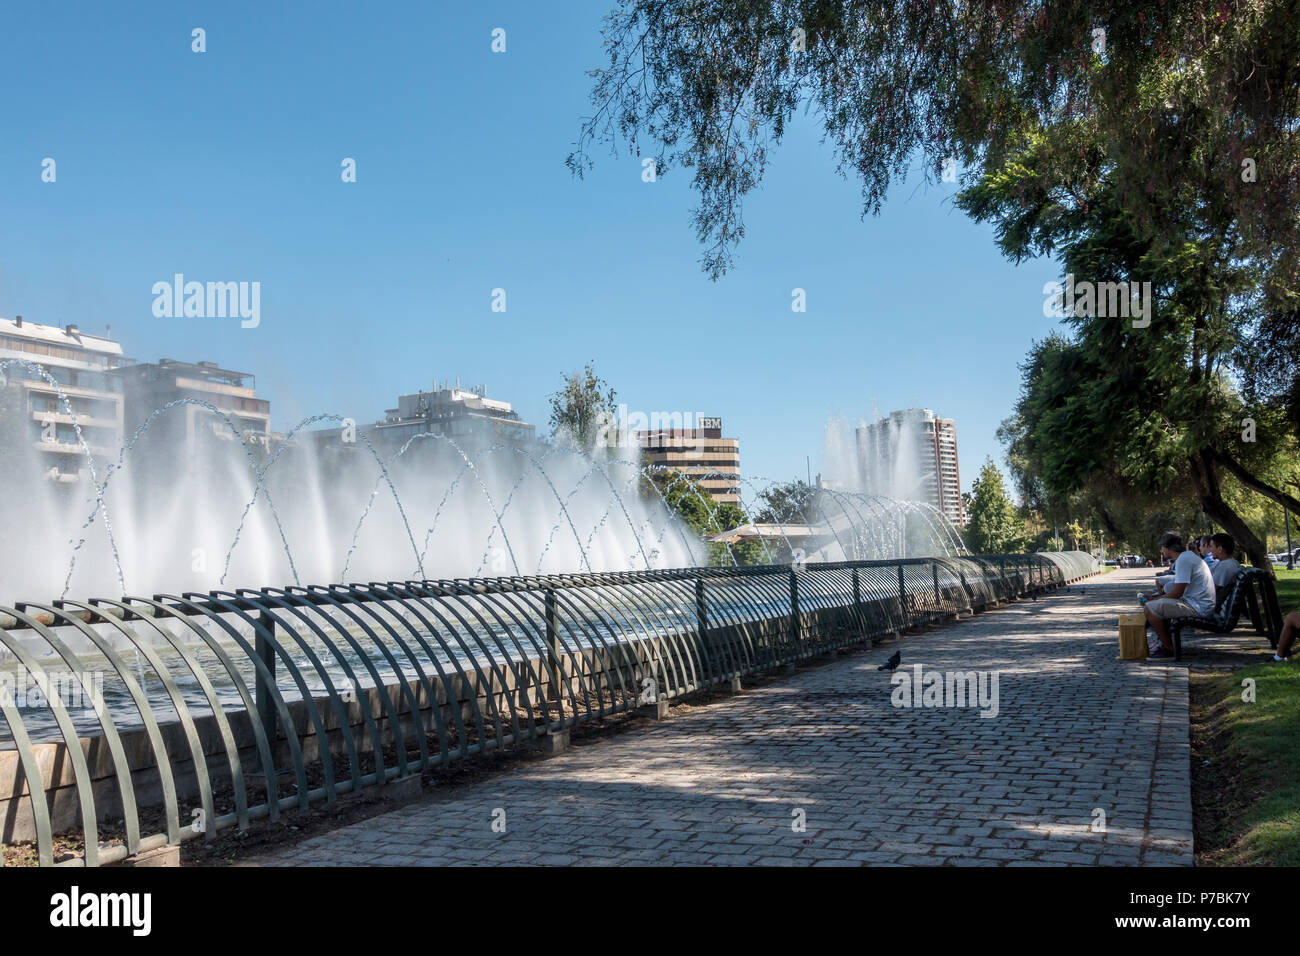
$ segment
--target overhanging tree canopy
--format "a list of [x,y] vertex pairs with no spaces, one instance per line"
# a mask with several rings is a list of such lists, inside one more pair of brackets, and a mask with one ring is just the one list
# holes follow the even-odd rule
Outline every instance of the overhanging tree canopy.
[[[1065,161],[1077,153],[1076,183],[1105,167],[1128,209],[1151,235],[1181,230],[1177,211],[1193,205],[1260,267],[1270,299],[1294,309],[1300,204],[1300,37],[1293,3],[1276,0],[1159,0],[1154,4],[1065,0],[962,2],[947,0],[620,0],[603,27],[609,65],[593,71],[593,114],[583,122],[569,165],[579,174],[590,165],[593,143],[653,153],[660,175],[678,166],[690,168],[701,202],[694,214],[706,271],[715,278],[725,271],[743,234],[742,201],[759,183],[791,119],[802,106],[816,116],[841,170],[861,179],[864,212],[878,212],[889,187],[919,154],[931,176],[955,159],[970,183],[1003,166],[1031,135],[1043,133]],[[1068,208],[1088,205],[1085,193],[1059,197]]]

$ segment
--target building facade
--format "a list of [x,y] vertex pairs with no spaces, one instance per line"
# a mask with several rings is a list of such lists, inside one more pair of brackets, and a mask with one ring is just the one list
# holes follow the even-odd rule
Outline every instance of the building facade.
[[[457,382],[432,383],[433,389],[399,396],[397,407],[386,411],[384,420],[355,428],[356,436],[364,436],[378,452],[389,455],[398,450],[411,439],[422,434],[442,435],[455,441],[462,449],[481,448],[496,445],[526,447],[536,442],[535,426],[524,421],[509,402],[489,398],[483,385],[465,389]],[[311,436],[322,447],[338,445],[345,431],[342,427],[312,431]]]
[[964,526],[967,520],[961,492],[955,421],[938,418],[930,409],[908,409],[892,412],[889,416],[856,428],[856,444],[859,487],[868,493],[926,502],[935,506],[955,525]]
[[722,437],[722,418],[699,417],[698,428],[633,430],[631,434],[633,443],[641,449],[647,464],[671,469],[691,478],[699,488],[717,502],[740,504],[740,456],[738,439]]
[[219,440],[239,441],[231,425],[238,429],[242,437],[254,444],[266,444],[270,434],[270,401],[256,396],[254,377],[249,373],[223,369],[208,360],[194,363],[163,359],[156,363],[145,363],[119,367],[115,373],[124,383],[126,433],[133,434],[156,411],[173,402],[188,400],[202,402],[218,410],[219,415],[201,405],[187,404],[170,409],[150,422],[148,433],[150,439],[165,439],[182,448],[192,448],[196,442],[210,436]]
[[[0,399],[5,444],[9,448],[28,447],[34,452],[42,476],[55,482],[72,483],[89,476],[86,448],[97,461],[112,462],[121,447],[124,428],[124,403],[122,383],[113,372],[125,360],[120,344],[108,338],[82,333],[75,324],[62,328],[31,323],[18,316],[13,319],[0,319],[0,362],[8,362],[0,371],[4,385]],[[22,365],[21,361],[39,367],[41,371]]]

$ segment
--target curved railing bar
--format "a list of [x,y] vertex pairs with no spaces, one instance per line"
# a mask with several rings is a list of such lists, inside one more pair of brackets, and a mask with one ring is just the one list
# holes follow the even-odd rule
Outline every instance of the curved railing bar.
[[[78,743],[79,736],[71,719],[58,695],[45,694],[45,698],[67,745],[66,749],[73,766],[74,784],[76,788],[85,838],[84,866],[97,866],[99,861],[98,826],[95,814],[92,777],[84,755]],[[11,638],[7,631],[0,630],[0,640],[19,661],[40,687],[49,688],[53,686],[48,674],[20,641]],[[15,608],[0,606],[0,613],[6,614],[45,637],[44,625]],[[29,789],[38,787],[44,791],[43,778],[38,774],[35,780],[28,779]]]
[[[140,843],[139,816],[130,768],[116,723],[102,700],[97,697],[88,683],[80,659],[52,630],[40,623],[37,630],[76,677],[89,698],[109,749],[123,810],[123,818],[126,831],[126,845],[130,853],[137,853]],[[73,616],[55,607],[31,603],[20,603],[14,606],[21,612],[25,612],[29,607],[50,615],[55,626],[62,620],[72,622]],[[83,633],[90,630],[80,619],[76,619],[74,626]],[[53,692],[53,688],[48,688],[47,699]]]
[[[393,671],[411,713],[422,768],[429,768],[430,762],[426,734],[420,715],[419,704],[402,669],[386,645],[358,614],[358,610],[364,613],[385,629],[402,651],[415,670],[419,680],[432,701],[434,691],[420,661],[389,621],[380,615],[374,606],[375,602],[356,600],[362,589],[354,585],[335,585],[327,586],[313,585],[305,587],[295,586],[285,588],[287,594],[298,592],[319,595],[322,600],[341,611],[357,624],[385,657]],[[401,734],[400,723],[393,727],[394,740],[399,753],[405,752],[405,737]],[[338,599],[334,593],[344,591],[353,599],[346,603]],[[377,684],[377,689],[382,693],[382,686]],[[404,621],[400,615],[393,615]]]
[[[480,749],[485,753],[489,738],[485,730],[484,715],[478,703],[478,689],[490,685],[483,672],[479,655],[474,654],[456,626],[445,615],[450,611],[444,599],[448,590],[436,581],[391,582],[390,586],[413,589],[416,602],[439,622],[460,648],[460,656],[448,646],[436,628],[419,615],[422,622],[438,640],[457,673],[461,692],[469,693],[472,684],[461,662],[467,660],[474,673],[473,692],[465,703],[469,705]],[[461,711],[462,705],[458,692],[453,698],[451,682],[447,682],[444,686],[448,704],[458,731],[458,740],[463,758],[473,751]],[[493,704],[492,711],[497,740],[503,735],[499,714]],[[488,650],[475,635],[475,642],[485,654]],[[467,625],[458,615],[453,613],[463,628]]]
[[[149,599],[128,596],[124,600],[129,604],[136,603],[151,607],[155,613],[184,622],[210,649],[226,669],[250,716],[256,714],[257,706],[235,662],[221,645],[217,638],[195,623],[194,618],[199,617],[220,627],[243,651],[254,668],[256,678],[271,688],[271,699],[283,727],[293,727],[291,714],[271,672],[232,623],[186,597],[175,595],[161,594]],[[268,783],[268,817],[273,821],[279,819],[280,805],[273,749],[274,741],[269,739],[259,720],[249,719],[264,776]],[[286,734],[298,792],[299,809],[306,809],[307,785],[305,767],[297,734]],[[241,827],[247,824],[236,817]]]
[[[521,620],[511,605],[501,599],[503,595],[472,590],[466,586],[463,592],[467,598],[472,597],[474,601],[467,601],[476,616],[494,635],[497,631],[482,618],[481,607],[486,607],[500,629],[514,645],[518,653],[518,661],[527,669],[527,687],[541,687],[541,671],[533,666],[533,658],[520,642],[515,629],[522,631],[533,645],[538,661],[545,651],[537,644],[534,627],[531,621]],[[534,708],[530,706],[526,710],[529,737],[538,736]],[[522,677],[516,668],[506,668],[514,672],[516,685],[514,691],[516,697],[524,688]],[[509,653],[503,654],[509,662]],[[509,692],[503,687],[502,693]]]
[[[359,697],[362,685],[347,657],[318,624],[304,613],[301,607],[287,600],[288,594],[281,589],[267,587],[260,590],[238,589],[236,593],[241,598],[268,602],[291,614],[305,625],[331,652],[358,697],[359,709],[372,743],[376,772],[380,777],[381,785],[387,783],[382,736],[369,706],[362,706]],[[384,684],[374,664],[348,632],[335,621],[329,618],[334,627],[358,656],[374,681],[374,687],[382,688]],[[349,725],[348,709],[340,706],[341,701],[337,702],[331,697],[332,704],[340,709],[335,711],[340,727]],[[295,628],[288,627],[272,613],[272,617],[307,651],[308,647]],[[386,693],[378,693],[390,721],[396,726],[396,716],[392,712],[391,701]],[[356,755],[352,754],[353,779],[359,781],[362,772]],[[319,671],[326,686],[333,686],[326,669],[322,665]],[[403,749],[399,754],[400,768],[405,773],[405,753]],[[309,658],[315,658],[315,652],[309,652]],[[322,746],[327,746],[327,740],[321,740]]]
[[[445,613],[450,614],[479,649],[483,655],[469,654],[476,671],[475,693],[469,701],[476,715],[480,744],[484,752],[505,737],[506,733],[503,727],[501,708],[492,689],[497,682],[504,688],[506,681],[503,673],[495,659],[496,656],[484,641],[483,637],[466,619],[463,613],[466,603],[462,591],[462,587],[457,581],[439,580],[437,584],[442,593],[439,606]],[[508,720],[513,734],[519,734],[518,716],[514,701],[508,698],[506,702],[509,709]],[[495,736],[489,738],[484,732],[481,709],[487,709],[491,718]],[[491,675],[485,676],[479,663],[485,659]],[[481,708],[478,702],[480,694],[487,707]]]
[[[210,838],[215,837],[215,803],[208,764],[190,709],[166,665],[153,647],[138,635],[130,639],[135,648],[148,660],[164,687],[185,733],[193,761],[203,814],[205,834]],[[177,652],[204,694],[226,748],[237,804],[244,802],[242,769],[232,731],[215,689],[201,666],[193,657],[186,646],[150,616],[140,616],[142,620]],[[126,617],[134,613],[128,603],[96,598],[91,607],[114,607]],[[240,812],[247,816],[246,805]],[[102,615],[111,621],[112,615]]]
[[[328,743],[328,733],[313,694],[292,655],[274,636],[274,626],[268,628],[242,608],[236,595],[221,591],[211,591],[206,597],[211,604],[238,617],[253,630],[255,635],[262,638],[286,666],[299,694],[320,743]],[[283,707],[277,706],[286,735],[296,756],[294,771],[300,775],[299,800],[305,805],[307,790],[298,736],[288,732],[295,726],[274,676],[265,666],[257,666],[258,674]],[[290,630],[321,677],[335,714],[345,713],[332,683],[314,652],[296,633]],[[337,799],[337,786],[330,746],[319,747],[322,758],[325,792],[330,803]],[[350,761],[354,784],[359,778],[359,767],[356,748],[349,725],[343,720],[340,727]],[[240,634],[236,640],[256,666],[263,664],[259,656]],[[195,595],[187,591],[181,599],[188,604]],[[272,781],[268,779],[268,793],[272,788]],[[162,600],[171,600],[170,596],[162,595]]]
[[[3,715],[13,737],[28,793],[37,839],[39,866],[54,866],[52,823],[41,769],[23,720],[7,689],[0,684],[0,711]],[[7,630],[0,628],[0,643],[12,651],[11,638]],[[18,797],[19,791],[14,790],[14,799]]]
[[[244,704],[247,714],[255,713],[256,705],[234,661],[213,636],[197,624],[192,616],[184,614],[156,599],[127,596],[120,602],[100,601],[92,606],[108,604],[130,611],[142,606],[152,609],[154,618],[161,617],[176,621],[190,630],[214,655],[223,667]],[[204,691],[219,727],[231,764],[232,784],[236,806],[236,820],[241,829],[248,827],[250,820],[242,765],[229,723],[210,682],[200,666],[189,665]],[[258,721],[249,721],[255,733],[255,741],[263,769],[268,781],[274,781],[274,763],[269,743]],[[277,819],[279,813],[277,801],[269,800],[271,820]],[[109,617],[106,618],[125,635],[134,633]],[[214,620],[213,616],[204,614],[205,620]]]

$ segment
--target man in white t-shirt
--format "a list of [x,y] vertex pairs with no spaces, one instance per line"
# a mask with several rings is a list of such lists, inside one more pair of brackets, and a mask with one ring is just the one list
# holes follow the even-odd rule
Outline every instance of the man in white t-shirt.
[[1154,657],[1172,657],[1174,653],[1167,622],[1173,618],[1210,616],[1215,610],[1215,586],[1210,570],[1200,556],[1186,549],[1180,535],[1167,531],[1159,540],[1162,556],[1173,561],[1173,579],[1162,594],[1158,591],[1148,595],[1143,606],[1146,618],[1159,639],[1161,645],[1150,655]]

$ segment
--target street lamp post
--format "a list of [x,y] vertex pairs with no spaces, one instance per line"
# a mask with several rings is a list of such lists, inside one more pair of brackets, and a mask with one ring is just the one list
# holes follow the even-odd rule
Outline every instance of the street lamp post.
[[[1287,566],[1288,570],[1294,570],[1295,565],[1290,526],[1289,515],[1289,510],[1284,503],[1284,518],[1286,530],[1287,544]],[[1300,482],[1293,480],[1284,480],[1284,487],[1288,484],[1295,486],[1300,491]]]

